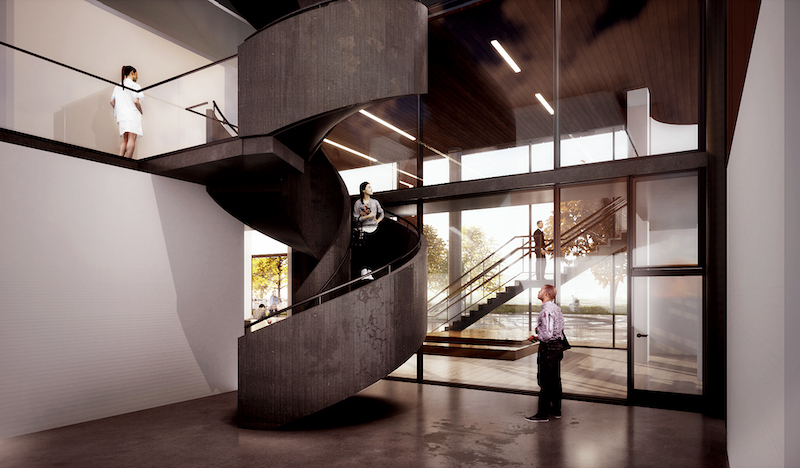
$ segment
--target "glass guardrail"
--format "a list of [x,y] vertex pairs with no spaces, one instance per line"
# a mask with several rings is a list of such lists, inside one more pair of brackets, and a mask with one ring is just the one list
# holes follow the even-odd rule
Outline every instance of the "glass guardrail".
[[[116,155],[122,141],[110,102],[114,86],[114,82],[6,45],[0,45],[5,71],[4,78],[0,84],[0,100],[4,105],[0,117],[0,127],[17,132]],[[133,158],[138,160],[208,143],[206,110],[213,109],[214,101],[229,122],[236,126],[238,118],[238,57],[233,57],[152,86],[140,80],[145,97],[143,103],[143,136],[137,140]],[[227,127],[229,136],[235,136],[235,132]]]

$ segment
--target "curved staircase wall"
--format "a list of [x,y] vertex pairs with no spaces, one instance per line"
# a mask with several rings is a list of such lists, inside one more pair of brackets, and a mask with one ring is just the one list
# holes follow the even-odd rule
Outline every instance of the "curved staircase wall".
[[383,378],[410,358],[421,346],[427,331],[425,310],[427,263],[426,245],[423,237],[420,248],[410,260],[397,269],[348,293],[279,322],[239,338],[239,424],[244,428],[271,429],[308,415],[345,399]]
[[272,135],[318,116],[328,115],[325,121],[330,130],[337,120],[329,118],[337,109],[343,112],[342,119],[354,111],[353,107],[396,97],[427,93],[427,9],[422,3],[411,0],[350,0],[330,3],[285,19],[257,32],[239,47],[239,114],[240,136]]
[[[351,201],[341,177],[319,148],[323,139],[338,122],[368,105],[396,97],[427,93],[427,7],[414,0],[339,0],[289,16],[258,31],[239,47],[239,122],[241,154],[213,161],[221,170],[206,177],[209,193],[229,212],[257,230],[283,241],[293,249],[292,272],[293,304],[316,296],[326,289],[347,283],[351,276],[349,257]],[[324,296],[325,302],[294,306],[290,317],[239,338],[239,424],[248,428],[273,428],[311,414],[355,394],[384,377],[407,360],[421,347],[426,335],[427,256],[424,237],[388,218],[381,225],[382,257],[392,268],[376,271],[374,281],[354,283]]]

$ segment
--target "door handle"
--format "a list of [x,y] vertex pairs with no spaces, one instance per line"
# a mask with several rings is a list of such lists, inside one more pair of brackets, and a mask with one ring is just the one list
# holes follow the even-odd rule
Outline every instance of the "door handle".
[[637,333],[637,338],[646,337],[648,337],[648,334],[645,334]]

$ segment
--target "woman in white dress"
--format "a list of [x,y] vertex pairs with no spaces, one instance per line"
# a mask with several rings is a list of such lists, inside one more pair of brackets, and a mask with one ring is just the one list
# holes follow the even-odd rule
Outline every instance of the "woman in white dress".
[[132,159],[137,136],[142,136],[142,108],[141,103],[144,99],[144,95],[141,91],[141,86],[136,83],[139,74],[133,66],[122,66],[122,84],[115,87],[110,102],[114,110],[114,115],[119,125],[119,130],[123,140],[120,146],[119,156]]

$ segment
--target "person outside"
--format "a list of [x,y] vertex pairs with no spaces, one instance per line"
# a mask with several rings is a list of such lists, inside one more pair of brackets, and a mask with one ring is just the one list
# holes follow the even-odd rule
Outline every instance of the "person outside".
[[378,226],[384,217],[384,210],[376,199],[372,198],[373,190],[371,184],[365,181],[359,186],[360,196],[353,205],[353,219],[356,224],[355,228],[363,232],[363,242],[361,246],[354,247],[353,258],[354,265],[361,268],[360,275],[370,280],[374,279],[371,275],[373,269],[380,266],[379,248],[376,244]]
[[275,291],[274,290],[268,302],[269,304],[269,312],[274,312],[278,310],[279,302],[280,302],[278,297]]
[[121,85],[116,86],[113,92],[110,103],[114,111],[114,115],[118,123],[120,134],[123,138],[119,151],[121,157],[132,159],[137,137],[142,136],[142,103],[144,96],[138,83],[138,73],[133,66],[122,66],[122,80]]
[[252,313],[253,319],[258,320],[262,319],[266,316],[267,310],[264,304],[263,303],[258,306],[258,308]]
[[545,238],[542,229],[543,223],[540,219],[537,223],[537,230],[533,232],[534,244],[534,249],[536,260],[536,280],[544,280],[544,276],[546,267],[545,244]]
[[561,410],[562,388],[560,372],[560,362],[563,358],[564,343],[562,339],[564,331],[564,318],[560,307],[555,304],[556,288],[551,285],[544,285],[538,293],[538,297],[542,302],[541,311],[538,316],[535,331],[538,335],[532,335],[528,340],[540,342],[537,358],[538,383],[540,387],[540,393],[538,403],[538,410],[536,414],[525,418],[528,422],[547,422],[551,416],[557,419],[561,418]]

